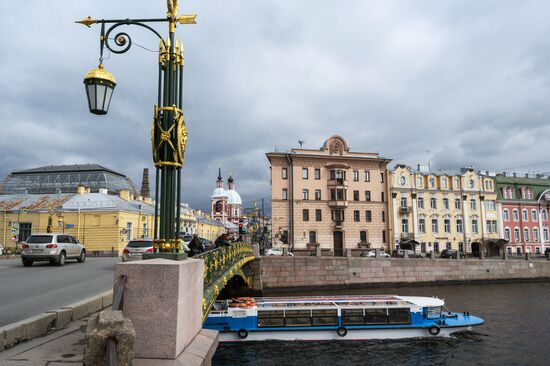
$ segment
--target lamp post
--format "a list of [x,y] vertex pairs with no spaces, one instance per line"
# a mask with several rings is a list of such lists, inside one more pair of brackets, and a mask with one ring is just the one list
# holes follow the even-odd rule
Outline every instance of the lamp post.
[[[177,0],[167,0],[167,17],[155,19],[105,19],[97,20],[89,17],[77,22],[88,27],[94,24],[101,24],[99,66],[87,73],[84,80],[90,112],[95,114],[102,115],[107,113],[116,83],[114,76],[103,67],[103,52],[105,47],[114,54],[126,53],[132,46],[131,36],[124,32],[119,32],[112,36],[114,30],[122,26],[137,26],[147,29],[159,38],[160,42],[158,54],[158,88],[157,103],[154,107],[154,114],[151,134],[153,159],[156,169],[154,243],[156,253],[171,253],[167,257],[175,259],[185,258],[185,253],[179,253],[179,223],[181,196],[181,172],[184,162],[187,138],[183,109],[183,70],[184,62],[183,47],[180,41],[174,37],[177,24],[195,24],[196,15],[178,15]],[[168,22],[168,36],[165,40],[157,31],[148,24]],[[115,45],[110,44],[113,39]]]

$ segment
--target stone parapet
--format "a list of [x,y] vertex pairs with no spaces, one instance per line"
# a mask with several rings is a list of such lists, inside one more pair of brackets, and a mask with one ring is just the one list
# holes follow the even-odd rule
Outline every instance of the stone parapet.
[[282,288],[314,287],[323,286],[346,287],[352,286],[367,285],[414,283],[445,282],[495,281],[526,279],[550,279],[550,263],[546,261],[520,261],[485,259],[465,259],[461,260],[381,258],[377,260],[358,257],[316,257],[312,256],[296,257],[263,257],[258,260],[259,266],[255,265],[255,282],[261,284],[262,290]]

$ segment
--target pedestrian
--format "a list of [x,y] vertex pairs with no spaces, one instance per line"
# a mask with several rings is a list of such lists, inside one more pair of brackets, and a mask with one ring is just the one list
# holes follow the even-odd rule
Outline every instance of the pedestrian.
[[192,239],[189,245],[190,251],[189,256],[191,257],[197,254],[204,252],[202,243],[198,237],[198,235],[196,234],[194,234]]

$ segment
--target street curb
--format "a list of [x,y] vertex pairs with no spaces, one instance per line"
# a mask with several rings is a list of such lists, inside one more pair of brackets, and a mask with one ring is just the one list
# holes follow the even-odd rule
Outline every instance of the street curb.
[[112,290],[110,290],[63,307],[59,309],[47,311],[41,314],[1,327],[0,328],[0,352],[13,346],[21,342],[30,340],[39,337],[56,330],[63,328],[72,321],[81,319],[112,305]]

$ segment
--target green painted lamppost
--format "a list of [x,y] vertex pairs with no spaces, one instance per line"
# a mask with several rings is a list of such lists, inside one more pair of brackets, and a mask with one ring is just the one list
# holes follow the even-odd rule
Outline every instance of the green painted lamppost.
[[[127,52],[132,47],[132,39],[126,32],[112,32],[123,26],[136,26],[147,29],[159,38],[158,65],[158,89],[157,102],[155,106],[151,134],[153,159],[156,169],[154,240],[155,253],[150,256],[178,259],[186,258],[185,253],[179,253],[179,241],[181,190],[181,172],[184,162],[187,138],[183,109],[183,72],[184,62],[183,47],[180,41],[174,37],[177,24],[195,24],[196,15],[178,15],[177,0],[167,0],[167,17],[155,19],[105,19],[97,20],[89,17],[77,22],[88,27],[94,24],[101,24],[100,39],[100,53],[99,66],[86,74],[84,80],[89,109],[92,114],[103,115],[107,113],[116,84],[114,76],[103,67],[103,52],[106,47],[111,53],[120,54]],[[168,38],[163,38],[149,23],[168,23]]]

